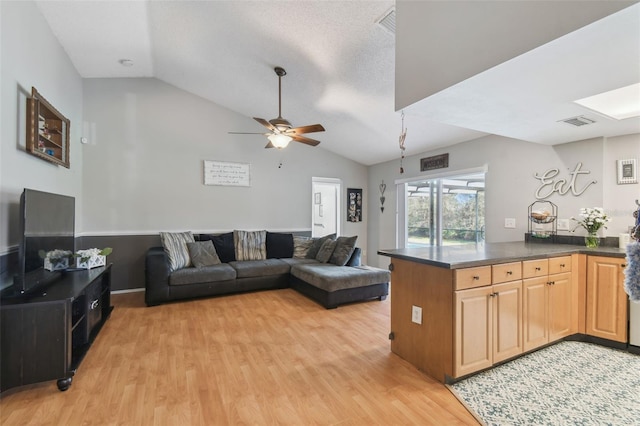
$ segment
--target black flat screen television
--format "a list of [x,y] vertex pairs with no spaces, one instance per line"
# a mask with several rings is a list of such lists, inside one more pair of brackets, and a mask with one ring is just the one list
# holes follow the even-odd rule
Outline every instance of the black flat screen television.
[[75,197],[67,196],[39,191],[25,188],[21,196],[20,215],[22,234],[19,250],[19,264],[20,269],[14,279],[14,285],[8,289],[12,295],[29,294],[40,290],[60,277],[61,271],[49,271],[44,269],[44,260],[40,253],[58,249],[75,252]]

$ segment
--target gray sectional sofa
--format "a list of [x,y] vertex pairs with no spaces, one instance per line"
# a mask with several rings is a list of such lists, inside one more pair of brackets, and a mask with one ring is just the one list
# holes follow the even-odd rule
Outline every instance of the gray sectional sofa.
[[[384,300],[388,294],[390,274],[387,270],[360,265],[361,250],[354,246],[350,247],[348,243],[355,242],[355,238],[349,240],[344,237],[334,240],[330,237],[319,239],[306,239],[288,234],[263,232],[266,237],[264,243],[258,241],[258,247],[261,243],[263,254],[256,250],[251,260],[240,260],[243,250],[238,247],[243,245],[236,232],[217,235],[195,235],[193,240],[201,242],[211,240],[220,261],[213,264],[194,266],[186,262],[189,266],[179,267],[172,265],[172,252],[165,247],[152,247],[146,252],[145,267],[145,301],[148,306],[184,299],[270,289],[293,288],[328,309],[344,304],[372,299]],[[333,241],[334,252],[327,254],[332,244],[326,241]],[[191,247],[195,243],[186,243]]]

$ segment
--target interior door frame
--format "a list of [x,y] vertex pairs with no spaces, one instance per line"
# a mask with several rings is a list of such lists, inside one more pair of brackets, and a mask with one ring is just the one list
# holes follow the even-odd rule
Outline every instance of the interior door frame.
[[315,194],[317,193],[316,188],[316,184],[329,185],[335,187],[335,216],[336,224],[335,222],[336,235],[340,235],[342,218],[341,219],[342,203],[342,182],[340,178],[312,177],[311,204],[311,228],[312,236],[315,236],[314,231],[315,227],[314,222],[315,218],[314,214],[316,206]]

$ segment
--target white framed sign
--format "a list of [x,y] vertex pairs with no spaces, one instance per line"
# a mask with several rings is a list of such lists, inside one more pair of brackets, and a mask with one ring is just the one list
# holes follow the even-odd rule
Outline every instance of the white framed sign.
[[636,159],[628,159],[624,160],[617,160],[617,184],[624,184],[637,183]]
[[204,160],[204,185],[236,186],[250,187],[250,163],[242,163],[219,161]]

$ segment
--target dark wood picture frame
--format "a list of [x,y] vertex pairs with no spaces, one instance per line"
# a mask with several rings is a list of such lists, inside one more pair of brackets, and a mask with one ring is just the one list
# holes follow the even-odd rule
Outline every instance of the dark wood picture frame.
[[347,221],[352,222],[362,222],[362,208],[363,204],[362,195],[362,189],[348,188],[347,191]]
[[27,99],[26,136],[26,150],[33,155],[45,160],[65,167],[70,169],[69,148],[69,141],[70,121],[54,107],[39,93],[35,87],[32,87],[32,96]]

